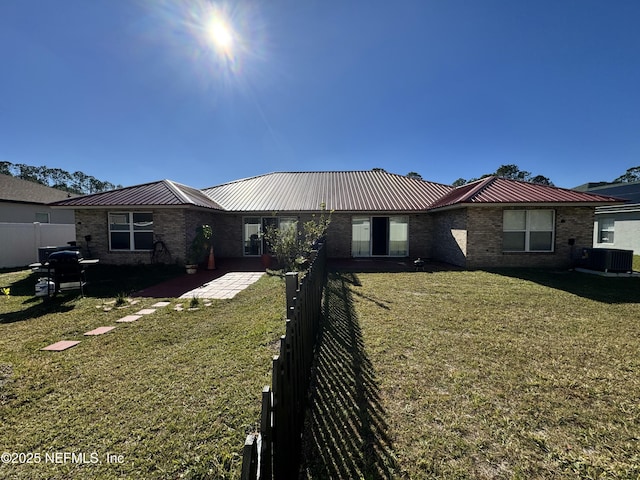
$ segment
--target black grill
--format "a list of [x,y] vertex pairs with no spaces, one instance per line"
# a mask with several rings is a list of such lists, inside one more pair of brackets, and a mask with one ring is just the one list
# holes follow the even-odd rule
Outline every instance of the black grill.
[[80,289],[82,294],[84,294],[84,287],[86,284],[85,269],[81,262],[83,259],[82,255],[79,251],[67,250],[53,252],[49,256],[46,263],[49,280],[53,281],[55,285],[55,293],[67,290],[73,290]]

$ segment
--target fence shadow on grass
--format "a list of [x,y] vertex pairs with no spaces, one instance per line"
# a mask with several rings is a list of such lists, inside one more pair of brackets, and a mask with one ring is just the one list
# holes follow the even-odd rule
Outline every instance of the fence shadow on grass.
[[334,273],[329,275],[325,293],[323,326],[318,344],[310,392],[311,397],[305,423],[301,479],[352,478],[379,479],[400,477],[387,430],[385,409],[380,402],[375,372],[365,350],[349,284],[359,284],[356,274],[340,274]]

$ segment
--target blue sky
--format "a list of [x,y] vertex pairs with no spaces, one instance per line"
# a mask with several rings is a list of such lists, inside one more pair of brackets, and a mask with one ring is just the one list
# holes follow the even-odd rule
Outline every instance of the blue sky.
[[[640,163],[640,1],[544,0],[535,1],[497,0],[338,1],[286,0],[221,2],[160,0],[1,0],[0,5],[0,160],[82,171],[101,180],[128,185],[167,178],[200,188],[273,171],[385,169],[402,175],[415,170],[426,179],[448,184],[495,171],[501,164],[517,164],[521,169],[547,176],[558,186],[571,187],[590,181],[611,180]],[[223,46],[210,39],[211,18],[227,22],[232,44]]]

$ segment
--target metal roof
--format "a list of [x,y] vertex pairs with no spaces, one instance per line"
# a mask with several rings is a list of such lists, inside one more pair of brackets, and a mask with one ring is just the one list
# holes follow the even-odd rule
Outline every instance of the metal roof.
[[292,211],[318,211],[323,204],[327,210],[344,211],[416,211],[428,209],[433,203],[453,189],[453,187],[378,170],[365,171],[276,172],[236,181],[202,190],[207,196],[228,211],[259,212]]
[[160,181],[113,190],[94,194],[71,198],[53,203],[54,206],[75,207],[102,207],[163,206],[182,206],[189,205],[220,210],[220,206],[197,189],[176,183],[169,180]]
[[623,201],[619,198],[506,179],[492,176],[456,188],[415,178],[390,173],[380,170],[367,171],[277,172],[243,179],[201,190],[165,180],[84,196],[70,198],[52,203],[52,206],[86,208],[110,207],[191,206],[220,210],[242,212],[287,212],[318,211],[324,206],[327,210],[361,212],[396,212],[421,211],[474,204],[514,204],[533,203],[554,204],[563,203],[601,205],[619,203]]
[[594,204],[617,203],[623,201],[619,198],[583,192],[544,185],[514,180],[493,176],[489,176],[471,183],[460,186],[442,198],[432,206],[433,209],[466,204],[525,203],[544,203],[553,204],[557,203]]
[[6,201],[23,203],[44,204],[68,198],[72,196],[67,192],[29,181],[8,175],[0,174],[0,201]]
[[612,195],[624,199],[628,202],[633,203],[640,203],[640,182],[630,182],[628,183],[617,183],[593,184],[596,186],[590,186],[590,184],[578,187],[580,190],[601,195]]

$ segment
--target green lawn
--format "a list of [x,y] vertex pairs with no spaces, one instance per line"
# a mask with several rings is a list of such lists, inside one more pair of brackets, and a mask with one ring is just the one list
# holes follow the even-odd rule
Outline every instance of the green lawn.
[[637,479],[640,472],[640,278],[606,278],[571,272],[514,271],[494,272],[441,272],[339,274],[330,278],[326,307],[329,313],[319,352],[313,407],[308,415],[305,436],[306,478],[430,478],[509,479],[588,478]]
[[639,271],[640,273],[640,255],[634,255],[633,260],[633,270],[635,271]]
[[[142,299],[137,304],[109,310],[116,295],[144,285],[159,276],[157,271],[136,280],[130,271],[112,269],[110,281],[103,271],[91,290],[96,297],[65,296],[46,302],[31,297],[36,280],[26,272],[0,273],[0,286],[11,286],[11,296],[0,295],[0,452],[27,454],[14,461],[31,460],[30,464],[0,463],[0,478],[24,479],[83,478],[119,479],[238,478],[240,470],[240,453],[247,432],[254,429],[259,416],[261,386],[270,384],[271,359],[278,339],[284,330],[284,287],[280,277],[265,277],[231,300],[221,300],[195,311],[174,311],[177,300],[132,324],[115,324],[115,320],[153,304],[159,299]],[[81,340],[81,344],[63,352],[44,352],[39,349],[60,340]],[[98,337],[83,337],[83,333],[98,326],[118,325],[114,331]]]

